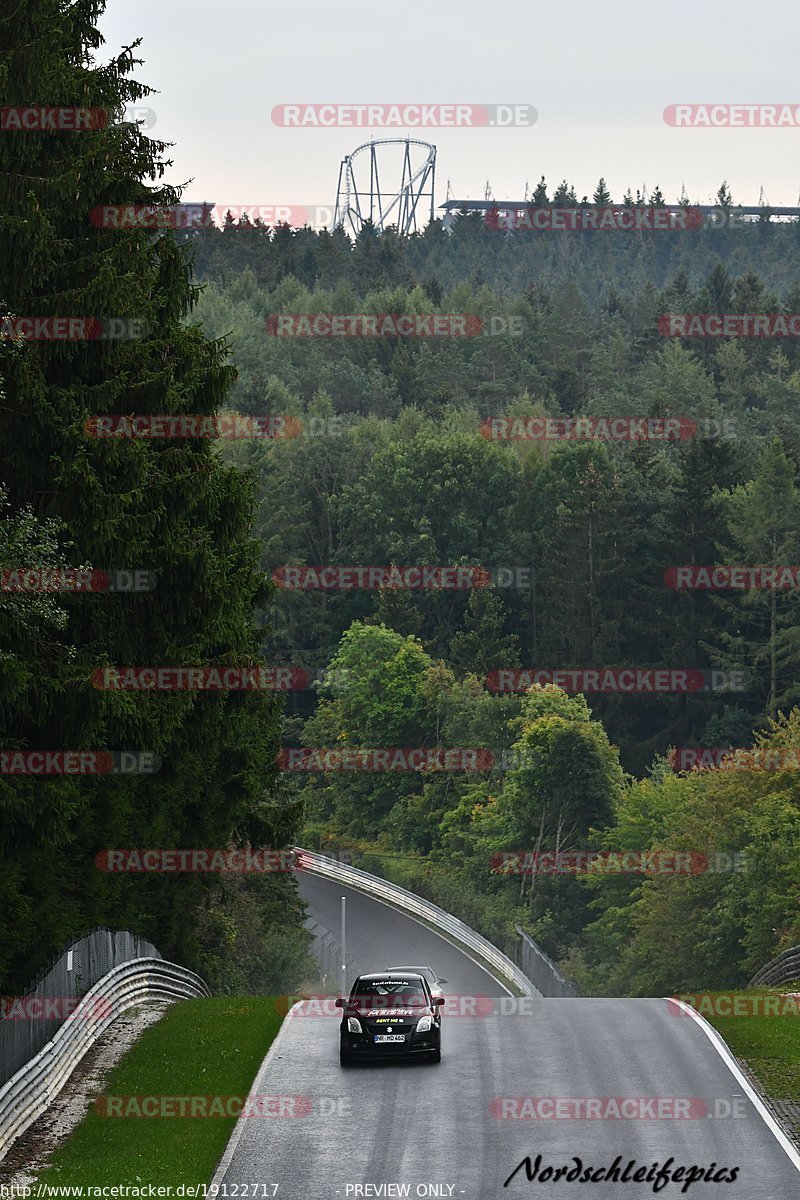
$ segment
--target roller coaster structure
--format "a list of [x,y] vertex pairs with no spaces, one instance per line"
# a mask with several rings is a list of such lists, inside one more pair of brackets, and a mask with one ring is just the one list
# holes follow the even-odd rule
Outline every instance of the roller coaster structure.
[[[343,159],[340,168],[333,228],[342,227],[356,237],[366,221],[370,221],[378,232],[394,225],[402,236],[417,231],[419,222],[434,220],[434,198],[436,147],[426,142],[413,139],[379,139],[363,144]],[[387,147],[402,147],[402,154],[399,187],[385,192],[381,183],[381,168],[385,178],[391,169]],[[362,153],[367,157],[369,185],[361,184],[366,168],[355,161]],[[397,182],[397,169],[395,165],[394,174]]]

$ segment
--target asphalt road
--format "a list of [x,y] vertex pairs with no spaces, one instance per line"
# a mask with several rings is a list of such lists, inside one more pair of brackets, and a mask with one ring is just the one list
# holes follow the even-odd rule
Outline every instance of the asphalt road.
[[[500,996],[509,994],[509,990],[455,946],[422,924],[356,890],[305,871],[297,873],[301,896],[307,903],[309,916],[339,939],[341,896],[345,895],[347,913],[346,952],[353,965],[353,975],[379,970],[391,965],[430,965],[439,976],[447,980],[446,992]],[[353,979],[347,980],[348,991]]]
[[[348,945],[360,969],[380,968],[392,961],[428,961],[449,980],[445,993],[468,993],[466,1001],[450,999],[443,1019],[443,1062],[381,1063],[342,1069],[338,1062],[338,1011],[325,1016],[313,1005],[287,1019],[254,1085],[254,1093],[287,1098],[276,1106],[284,1115],[240,1120],[219,1177],[230,1196],[276,1196],[281,1200],[341,1200],[408,1195],[473,1200],[525,1197],[559,1200],[640,1200],[657,1195],[666,1200],[687,1195],[694,1200],[799,1200],[800,1172],[760,1115],[702,1027],[663,999],[536,999],[516,1003],[467,958],[417,923],[360,894],[350,893]],[[665,1164],[723,1171],[739,1168],[734,1182],[671,1182],[655,1191],[653,1182],[528,1181],[524,1165],[504,1188],[503,1184],[528,1155],[534,1165],[540,1154],[539,1176],[549,1167],[607,1168],[621,1155],[620,1171]],[[315,919],[335,930],[342,887],[308,875],[301,883]],[[463,1015],[475,994],[495,999],[480,1002],[479,1015]],[[622,1117],[613,1120],[608,1097],[626,1101]],[[560,1117],[546,1102],[561,1099]],[[524,1097],[539,1097],[536,1110]]]

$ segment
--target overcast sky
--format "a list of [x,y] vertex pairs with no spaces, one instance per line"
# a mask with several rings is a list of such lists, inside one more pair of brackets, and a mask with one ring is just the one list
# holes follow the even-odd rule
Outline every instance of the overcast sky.
[[[151,134],[174,144],[169,183],[194,179],[183,198],[225,204],[333,205],[341,158],[372,137],[417,136],[438,146],[436,202],[444,201],[449,178],[455,197],[482,198],[487,179],[495,198],[518,198],[544,174],[551,189],[565,176],[581,198],[604,175],[615,200],[629,187],[660,186],[668,201],[677,200],[683,184],[692,202],[710,202],[723,178],[728,180],[736,202],[757,203],[761,186],[771,205],[797,205],[800,188],[800,128],[670,128],[663,109],[674,103],[771,103],[800,109],[797,51],[800,8],[796,0],[777,0],[759,7],[743,0],[650,3],[646,0],[568,0],[564,3],[488,4],[467,0],[444,6],[416,0],[403,4],[333,4],[310,0],[285,5],[243,0],[225,5],[204,0],[171,6],[162,0],[112,0],[101,23],[106,57],[141,36],[139,78],[159,92],[145,102],[157,115]],[[530,127],[413,130],[281,128],[272,122],[272,109],[281,103],[526,103],[536,108],[539,120]]]

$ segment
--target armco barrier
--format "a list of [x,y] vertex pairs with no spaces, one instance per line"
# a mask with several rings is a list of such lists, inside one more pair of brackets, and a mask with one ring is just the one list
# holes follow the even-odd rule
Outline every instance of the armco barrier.
[[55,954],[36,979],[24,992],[26,1003],[34,1010],[38,1000],[47,1015],[41,1020],[0,1020],[0,1088],[41,1050],[54,1037],[66,1014],[47,1010],[48,998],[59,997],[67,1005],[78,1001],[85,993],[114,968],[130,960],[150,958],[161,959],[162,955],[151,942],[127,930],[112,930],[105,927],[97,927],[75,940]]
[[786,950],[768,963],[757,972],[748,983],[748,987],[753,987],[761,985],[772,986],[777,986],[800,978],[800,945]]
[[172,1001],[191,997],[211,995],[209,989],[201,978],[185,968],[156,958],[142,958],[126,962],[112,969],[87,992],[73,1014],[63,1022],[52,1039],[0,1089],[0,1161],[4,1157],[11,1145],[44,1111],[61,1090],[78,1064],[114,1020],[125,1011],[145,1001],[156,1000]]
[[295,853],[302,856],[302,866],[313,873],[355,888],[377,899],[381,899],[410,914],[419,917],[447,935],[459,945],[471,951],[492,967],[503,980],[510,983],[524,996],[538,996],[542,994],[525,974],[504,954],[490,942],[461,921],[434,904],[401,887],[317,853],[294,846]]

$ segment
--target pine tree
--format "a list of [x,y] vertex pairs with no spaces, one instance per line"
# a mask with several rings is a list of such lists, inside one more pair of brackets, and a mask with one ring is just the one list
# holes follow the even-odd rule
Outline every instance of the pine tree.
[[[141,322],[141,336],[99,341],[0,340],[0,383],[7,396],[0,432],[0,474],[15,512],[30,502],[37,521],[61,524],[72,562],[102,569],[143,568],[156,573],[159,585],[153,593],[63,596],[66,628],[49,632],[58,649],[37,644],[28,677],[14,676],[15,702],[2,708],[2,744],[34,749],[147,750],[162,757],[159,774],[49,779],[3,778],[0,796],[4,837],[0,850],[0,906],[17,939],[4,981],[19,987],[52,951],[93,925],[128,926],[153,938],[166,956],[197,964],[197,912],[206,884],[200,875],[131,877],[99,873],[93,861],[99,850],[121,846],[224,847],[237,837],[283,845],[295,830],[265,817],[259,799],[276,776],[277,702],[268,692],[162,693],[108,692],[92,686],[92,671],[104,666],[250,664],[258,659],[259,637],[252,620],[253,603],[267,594],[258,570],[258,547],[250,537],[251,481],[221,464],[210,439],[147,440],[87,437],[86,420],[97,413],[212,414],[224,402],[234,376],[223,347],[184,322],[198,296],[189,268],[190,245],[166,231],[97,228],[89,218],[95,206],[175,203],[177,191],[144,183],[163,176],[165,146],[120,120],[125,107],[149,93],[131,78],[135,45],[101,66],[90,55],[101,42],[95,26],[104,6],[96,0],[65,7],[56,0],[25,1],[0,18],[0,106],[27,105],[33,97],[52,105],[105,110],[105,127],[73,132],[5,132],[0,140],[0,294],[14,316],[119,318]],[[0,689],[11,683],[7,657],[0,660]],[[7,653],[12,632],[5,630],[1,649]]]
[[[798,633],[798,592],[794,589],[770,587],[731,593],[720,599],[720,606],[732,614],[735,619],[721,637],[726,653],[722,665],[753,670],[752,688],[769,717],[800,701],[800,685],[796,682],[800,661],[800,637]],[[728,527],[727,535],[720,538],[720,548],[727,562],[753,567],[779,567],[795,565],[800,557],[800,490],[797,485],[795,471],[778,438],[773,438],[764,448],[757,463],[754,479],[728,493],[724,510]]]
[[728,210],[733,206],[733,197],[726,181],[723,181],[716,195],[716,203],[721,209]]
[[487,588],[472,591],[468,600],[462,629],[452,637],[450,649],[450,660],[455,669],[465,673],[471,672],[484,677],[491,671],[519,667],[521,662],[520,657],[519,638],[514,634],[503,633],[507,623],[507,615],[502,601],[497,593]]
[[546,182],[543,174],[533,193],[531,202],[534,207],[546,207],[549,203]]
[[607,206],[611,204],[611,196],[607,188],[605,179],[601,177],[597,185],[593,194],[593,203],[598,206]]
[[425,293],[434,305],[438,307],[441,304],[443,296],[443,289],[439,280],[435,275],[431,275],[423,282],[422,286]]
[[565,179],[558,186],[553,197],[553,203],[554,207],[565,207],[577,205],[577,197],[573,185],[568,184]]

